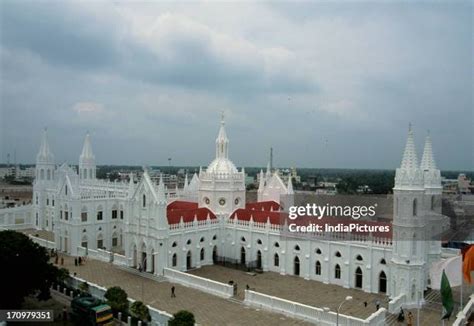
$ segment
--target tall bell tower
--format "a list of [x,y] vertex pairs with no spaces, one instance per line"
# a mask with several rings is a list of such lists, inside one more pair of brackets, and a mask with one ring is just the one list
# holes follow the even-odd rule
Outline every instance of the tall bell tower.
[[423,204],[425,192],[423,176],[423,171],[419,168],[412,129],[410,125],[406,144],[400,168],[396,169],[394,193],[393,236],[393,253],[390,265],[391,272],[390,297],[396,297],[405,293],[405,306],[414,307],[423,302],[423,293],[426,283],[426,249],[425,232],[426,220],[424,215]]

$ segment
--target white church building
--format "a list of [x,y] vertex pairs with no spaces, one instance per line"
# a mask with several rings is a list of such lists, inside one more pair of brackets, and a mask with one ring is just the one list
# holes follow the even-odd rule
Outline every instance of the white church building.
[[145,271],[161,275],[165,267],[183,271],[224,261],[262,270],[298,276],[308,279],[374,293],[386,293],[390,298],[403,297],[406,306],[413,306],[423,301],[423,293],[429,286],[429,267],[433,261],[441,259],[441,241],[430,238],[446,226],[447,220],[441,213],[441,177],[434,161],[431,140],[428,135],[420,165],[415,149],[413,132],[410,128],[401,166],[396,171],[391,232],[386,235],[352,235],[344,239],[330,239],[316,236],[301,238],[286,237],[281,234],[287,226],[281,219],[285,207],[291,204],[294,193],[291,177],[286,185],[275,171],[261,171],[257,202],[246,203],[245,174],[243,167],[240,172],[229,158],[229,141],[222,119],[215,145],[216,151],[215,158],[206,169],[201,169],[179,190],[168,191],[162,180],[156,185],[145,170],[138,182],[132,173],[129,182],[113,182],[96,179],[96,166],[90,136],[86,135],[77,171],[66,164],[57,167],[45,131],[37,158],[33,197],[32,218],[35,228],[53,231],[57,249],[77,256],[79,247],[94,249],[101,248],[124,253],[130,266],[141,266]]

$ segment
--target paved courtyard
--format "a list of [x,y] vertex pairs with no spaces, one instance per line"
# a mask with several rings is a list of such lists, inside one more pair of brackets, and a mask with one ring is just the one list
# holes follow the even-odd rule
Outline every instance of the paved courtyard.
[[[123,288],[131,298],[142,301],[158,309],[166,311],[172,314],[182,309],[192,311],[196,318],[196,322],[201,325],[227,325],[231,326],[244,325],[310,325],[310,324],[278,314],[257,310],[250,308],[235,300],[226,300],[200,291],[174,284],[176,288],[176,298],[170,298],[170,289],[173,284],[166,282],[159,282],[130,273],[111,264],[89,259],[83,266],[74,266],[73,257],[63,256],[65,260],[64,266],[71,272],[76,272],[77,276],[105,287],[109,287],[117,285]],[[142,285],[144,290],[144,297],[142,300]]]
[[[252,290],[282,298],[317,307],[329,307],[332,311],[336,311],[337,307],[344,298],[349,295],[353,297],[352,301],[346,302],[341,310],[341,313],[365,319],[375,311],[375,302],[380,301],[381,307],[388,308],[388,297],[384,295],[367,293],[360,290],[352,289],[346,289],[342,287],[304,279],[300,277],[284,275],[284,276],[277,273],[269,272],[254,275],[238,270],[216,265],[217,266],[208,266],[190,271],[189,273],[222,282],[227,282],[231,279],[238,284],[238,297],[243,300],[243,293],[247,283]],[[428,296],[427,300],[431,301],[422,310],[420,316],[420,325],[440,325],[440,320],[441,308],[439,291],[432,291]],[[465,301],[472,292],[473,287],[465,286]],[[393,321],[393,325],[401,325],[394,320],[396,316],[387,314],[388,322]],[[459,298],[459,293],[456,288],[453,293],[456,302]],[[446,321],[444,325],[451,325],[454,320],[452,317],[450,321]],[[414,316],[416,322],[416,310],[411,310]],[[365,301],[369,304],[366,308],[364,305]]]

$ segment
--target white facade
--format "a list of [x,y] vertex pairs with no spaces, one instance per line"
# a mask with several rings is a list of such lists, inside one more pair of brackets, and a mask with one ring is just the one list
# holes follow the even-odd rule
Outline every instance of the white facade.
[[266,175],[261,170],[257,204],[245,203],[245,172],[238,170],[229,158],[229,144],[223,118],[216,142],[216,156],[207,169],[203,169],[188,182],[187,178],[183,189],[168,191],[162,180],[156,185],[145,170],[140,182],[136,183],[132,174],[129,182],[112,182],[97,180],[95,162],[90,136],[86,136],[82,153],[79,160],[79,174],[67,165],[56,168],[45,131],[37,161],[37,177],[34,185],[33,216],[36,228],[54,230],[57,249],[78,256],[78,246],[93,249],[102,247],[108,250],[124,251],[130,266],[140,267],[151,273],[162,274],[165,267],[184,271],[224,260],[282,274],[298,275],[304,278],[361,290],[368,292],[383,292],[393,298],[402,294],[408,306],[423,300],[423,292],[429,285],[428,275],[429,263],[440,258],[440,241],[429,237],[443,228],[446,219],[441,214],[441,189],[440,174],[433,160],[431,139],[427,139],[421,165],[419,165],[414,146],[413,133],[410,129],[401,167],[395,172],[393,238],[381,238],[353,236],[344,240],[320,238],[302,239],[286,238],[282,236],[283,224],[275,217],[292,204],[294,193],[291,179],[285,184],[277,174],[267,169]]

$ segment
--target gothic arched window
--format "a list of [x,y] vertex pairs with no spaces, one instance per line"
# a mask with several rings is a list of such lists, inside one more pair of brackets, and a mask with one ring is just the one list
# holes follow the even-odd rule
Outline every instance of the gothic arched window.
[[340,279],[341,277],[341,269],[339,264],[336,264],[335,269],[335,277],[336,279]]
[[315,274],[317,275],[321,275],[321,263],[318,261],[316,261],[315,266]]
[[142,201],[142,206],[145,207],[146,207],[146,196],[147,195],[143,194]]
[[413,216],[417,216],[417,199],[414,199],[413,202]]

